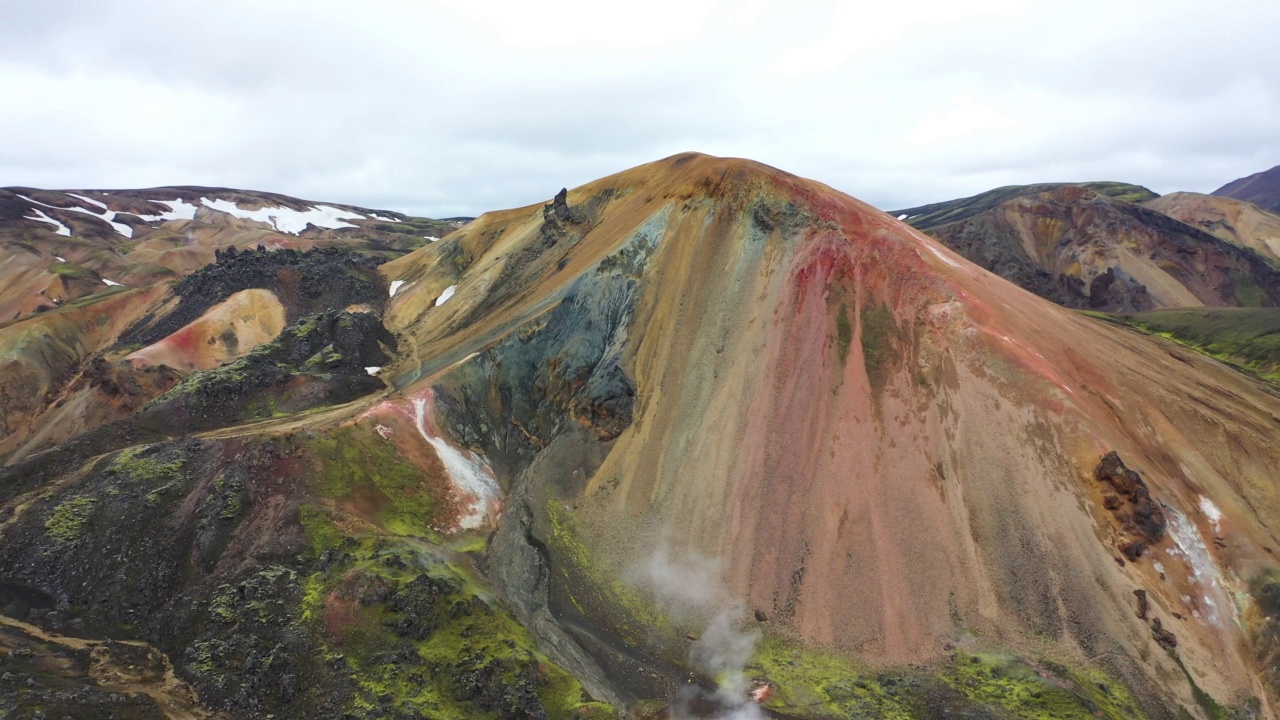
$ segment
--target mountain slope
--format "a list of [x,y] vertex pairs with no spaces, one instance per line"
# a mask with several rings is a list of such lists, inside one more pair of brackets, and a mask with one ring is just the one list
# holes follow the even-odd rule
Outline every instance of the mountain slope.
[[1280,270],[1250,250],[1232,244],[1155,211],[1078,186],[1062,186],[1038,193],[1021,195],[984,210],[966,205],[956,216],[964,218],[939,224],[936,213],[908,219],[969,259],[1038,295],[1073,308],[1127,311],[1189,306],[1273,306],[1280,303]]
[[1178,192],[1145,202],[1144,206],[1165,214],[1179,221],[1200,229],[1228,242],[1251,249],[1274,261],[1280,262],[1280,215],[1265,211],[1251,203],[1227,198],[1183,192]]
[[293,322],[276,341],[229,365],[190,375],[136,414],[0,469],[0,579],[25,593],[8,606],[49,633],[132,638],[162,654],[207,710],[233,716],[615,717],[623,707],[637,717],[1107,717],[1276,717],[1280,496],[1272,477],[1280,461],[1280,396],[1269,386],[1181,346],[1080,315],[1041,299],[973,265],[916,230],[826,186],[755,163],[685,153],[589,183],[539,205],[486,214],[449,237],[379,266],[385,302],[359,311],[335,307]]
[[1261,172],[1235,180],[1214,191],[1212,195],[1232,198],[1249,202],[1266,210],[1274,212],[1280,212],[1280,165],[1269,170]]

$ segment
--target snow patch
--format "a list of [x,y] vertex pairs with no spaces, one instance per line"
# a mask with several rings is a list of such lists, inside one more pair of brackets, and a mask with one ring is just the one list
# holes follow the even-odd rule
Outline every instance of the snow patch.
[[376,375],[380,372],[382,368],[378,366],[370,366],[364,368],[366,372],[370,375]]
[[897,216],[897,220],[904,220],[908,218],[908,214],[904,213]]
[[96,206],[105,211],[109,210],[108,206],[100,201],[82,195],[78,195],[73,193],[67,193],[69,196],[90,204]]
[[60,262],[66,262],[65,258],[64,258],[60,256],[54,256],[54,259]]
[[25,219],[48,223],[54,225],[56,234],[62,236],[71,236],[71,229],[57,220],[48,216],[44,212],[37,208],[31,208],[37,216],[24,216]]
[[433,243],[439,241],[440,239],[439,237],[429,236],[422,236],[428,241]]
[[452,285],[447,287],[436,300],[434,304],[437,308],[442,305],[452,297],[453,297],[457,289],[457,285]]
[[104,212],[99,214],[85,208],[73,207],[59,207],[38,201],[22,195],[17,196],[27,201],[49,208],[64,211],[82,213],[106,222],[119,234],[127,238],[132,238],[132,228],[126,224],[114,222],[116,213],[108,209],[100,202],[78,195],[68,194],[70,196],[104,208]]
[[394,218],[381,216],[375,213],[370,213],[370,218],[376,220],[386,222],[395,222],[397,223],[401,221]]
[[1213,526],[1215,532],[1220,532],[1220,526],[1223,516],[1221,510],[1208,498],[1204,496],[1200,496],[1199,501],[1199,506],[1204,515],[1208,518]]
[[152,202],[169,206],[170,211],[155,215],[138,215],[144,222],[162,222],[174,220],[194,220],[197,208],[194,204],[187,203],[180,198],[173,201],[156,200]]
[[315,205],[304,211],[300,211],[282,207],[266,207],[256,210],[244,210],[233,201],[201,197],[201,203],[206,207],[229,214],[240,219],[252,220],[270,225],[278,231],[297,235],[306,230],[308,225],[328,229],[353,228],[359,227],[344,221],[350,219],[365,219],[363,215],[327,205]]
[[391,283],[389,291],[389,296],[394,297],[397,291],[407,281],[400,280],[396,280]]
[[470,530],[482,527],[490,516],[491,510],[496,509],[501,492],[492,472],[485,462],[474,453],[463,453],[441,438],[432,436],[425,427],[427,398],[414,398],[412,402],[415,427],[423,438],[432,446],[454,485],[465,509],[459,520],[459,529]]
[[103,283],[109,286],[114,286],[123,287],[123,284],[116,282],[106,278],[102,278]]

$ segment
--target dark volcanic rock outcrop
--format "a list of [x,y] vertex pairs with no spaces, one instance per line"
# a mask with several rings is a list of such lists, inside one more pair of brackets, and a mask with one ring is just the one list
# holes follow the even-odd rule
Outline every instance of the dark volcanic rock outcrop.
[[1139,474],[1126,467],[1116,452],[1112,451],[1102,459],[1095,472],[1095,477],[1098,481],[1107,483],[1114,493],[1104,496],[1104,507],[1112,513],[1124,536],[1119,548],[1128,560],[1133,561],[1142,556],[1148,548],[1163,539],[1167,525],[1165,514],[1157,502],[1153,500],[1148,487]]
[[390,360],[388,351],[394,351],[395,340],[375,314],[327,310],[287,327],[276,341],[261,346],[238,361],[212,370],[193,373],[156,401],[136,421],[144,426],[197,428],[214,427],[256,417],[295,412],[318,405],[342,403],[383,388],[383,382],[370,374],[367,368],[380,367]]
[[302,252],[295,250],[269,251],[261,248],[242,252],[230,249],[217,251],[217,261],[183,278],[173,290],[181,298],[175,308],[159,315],[145,317],[121,336],[122,344],[150,345],[190,323],[211,307],[241,290],[256,288],[272,290],[286,308],[288,320],[292,321],[327,308],[343,308],[357,303],[381,309],[388,294],[385,279],[378,274],[379,259],[347,250],[330,248]]

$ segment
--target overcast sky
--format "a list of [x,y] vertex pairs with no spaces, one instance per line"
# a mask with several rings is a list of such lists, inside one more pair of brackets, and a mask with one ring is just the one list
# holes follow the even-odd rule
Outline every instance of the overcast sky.
[[668,0],[511,3],[349,0],[0,0],[0,184],[60,188],[119,188],[177,184],[230,186],[442,217],[546,201],[556,190],[685,150],[752,158],[822,181],[887,210],[956,197],[1005,184],[1065,180],[1126,180],[1164,193],[1181,189],[1208,192],[1234,178],[1280,164],[1280,3],[1275,0],[1082,0],[886,0],[859,2]]

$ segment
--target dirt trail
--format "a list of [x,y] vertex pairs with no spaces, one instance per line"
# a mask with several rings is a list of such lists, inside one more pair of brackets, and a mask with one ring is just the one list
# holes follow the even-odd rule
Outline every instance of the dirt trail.
[[140,641],[115,641],[78,638],[49,633],[35,626],[0,614],[0,626],[14,629],[41,641],[75,650],[90,650],[89,677],[104,690],[131,695],[142,694],[151,698],[170,720],[202,720],[213,716],[200,707],[198,696],[194,689],[176,677],[171,663],[166,655],[155,648]]

